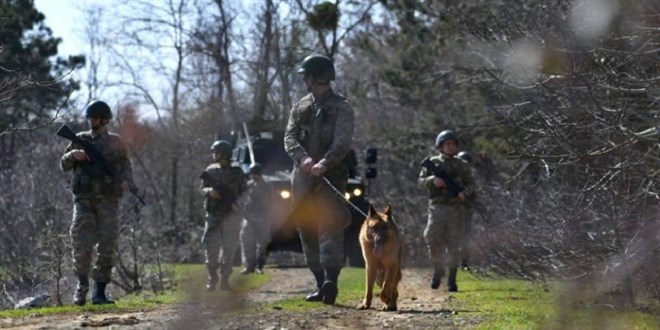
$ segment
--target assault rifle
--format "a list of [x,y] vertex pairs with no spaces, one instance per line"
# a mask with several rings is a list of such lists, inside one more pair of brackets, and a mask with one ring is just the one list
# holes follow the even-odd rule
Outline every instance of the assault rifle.
[[457,196],[460,192],[464,192],[466,196],[465,202],[483,218],[486,222],[490,222],[485,208],[482,204],[477,202],[472,199],[471,193],[454,181],[444,169],[431,161],[430,158],[426,158],[422,161],[421,166],[427,169],[431,173],[444,181],[447,195],[451,198]]
[[129,182],[129,191],[145,206],[145,202],[138,194],[138,189],[133,182],[129,178],[119,177],[113,166],[96,148],[93,144],[78,137],[65,123],[59,129],[56,134],[72,142],[81,146],[90,159],[92,168],[92,172],[100,173],[105,172],[116,180]]
[[457,196],[460,192],[464,191],[467,196],[468,192],[465,189],[455,182],[443,168],[437,165],[430,160],[430,158],[427,158],[422,161],[421,166],[427,169],[431,173],[444,181],[446,190],[448,197],[453,197]]
[[[221,209],[227,210],[231,208],[231,206],[238,200],[238,195],[234,193],[230,187],[225,184],[221,183],[211,183],[211,187],[219,193],[221,197]],[[207,182],[212,182],[210,174],[207,172],[203,172],[200,178]]]

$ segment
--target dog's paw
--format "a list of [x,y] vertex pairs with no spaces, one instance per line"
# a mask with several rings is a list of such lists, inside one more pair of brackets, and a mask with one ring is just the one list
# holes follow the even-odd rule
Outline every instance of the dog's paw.
[[364,303],[361,304],[356,307],[357,310],[365,310],[370,308],[370,306],[368,304]]

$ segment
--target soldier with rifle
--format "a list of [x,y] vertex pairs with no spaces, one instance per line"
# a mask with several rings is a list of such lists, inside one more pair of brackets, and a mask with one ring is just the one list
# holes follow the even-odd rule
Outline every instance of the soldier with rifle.
[[[246,190],[246,179],[240,167],[231,166],[232,147],[228,141],[218,140],[213,143],[211,147],[214,163],[208,166],[201,176],[201,191],[205,199],[204,205],[206,213],[205,228],[202,240],[205,251],[206,265],[208,272],[208,282],[206,287],[208,291],[213,291],[219,281],[221,290],[230,291],[229,278],[232,272],[232,259],[239,245],[239,234],[241,226],[241,216],[237,201],[238,197]],[[218,275],[218,268],[220,268],[220,279]]]
[[112,117],[111,108],[103,101],[93,101],[86,107],[84,112],[91,130],[74,134],[64,125],[57,134],[71,140],[61,160],[61,168],[65,171],[73,171],[71,186],[73,194],[73,219],[70,231],[73,249],[73,266],[78,282],[72,303],[84,306],[89,286],[88,278],[93,257],[94,246],[96,246],[96,260],[92,272],[92,277],[95,283],[92,298],[92,304],[113,304],[106,295],[106,285],[110,282],[116,243],[119,233],[117,212],[120,199],[123,191],[137,192],[137,188],[133,185],[131,164],[128,155],[127,147],[119,135],[108,132],[107,125]]
[[445,266],[449,267],[448,282],[448,291],[453,292],[459,291],[456,282],[457,270],[461,260],[462,241],[467,235],[469,208],[469,197],[475,189],[475,182],[470,165],[455,156],[458,148],[458,137],[453,131],[445,130],[438,134],[435,142],[435,146],[440,155],[424,159],[418,181],[420,187],[427,189],[429,198],[428,215],[428,221],[424,236],[434,268],[431,284],[431,289],[438,289],[442,278],[445,273]]

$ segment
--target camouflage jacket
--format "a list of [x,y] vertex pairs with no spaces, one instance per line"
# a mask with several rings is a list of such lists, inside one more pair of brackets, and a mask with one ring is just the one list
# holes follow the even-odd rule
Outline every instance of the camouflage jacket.
[[258,180],[250,180],[247,185],[247,190],[245,194],[243,204],[242,202],[245,218],[249,220],[262,218],[268,215],[269,211],[269,206],[271,205],[274,194],[274,190],[272,184],[266,181],[263,178]]
[[[201,189],[205,198],[204,207],[207,212],[212,213],[220,213],[229,212],[236,200],[232,201],[226,195],[232,194],[238,198],[246,189],[246,179],[242,170],[238,167],[222,167],[217,163],[210,164],[201,176]],[[203,190],[209,187],[213,187],[216,191],[221,187],[229,189],[228,193],[223,193],[223,191],[218,191],[222,198],[218,199],[210,198],[209,194]]]
[[325,165],[328,169],[327,176],[333,176],[333,172],[339,174],[346,171],[344,160],[352,145],[354,113],[352,108],[343,96],[336,94],[331,90],[327,96],[317,99],[311,93],[303,97],[292,107],[284,137],[285,149],[294,162],[294,166],[298,166],[301,160],[307,156],[311,157],[314,161]]
[[99,166],[94,166],[90,161],[77,161],[70,152],[77,149],[83,150],[81,146],[74,143],[70,143],[61,159],[60,165],[63,171],[68,171],[73,170],[73,174],[71,185],[75,200],[94,197],[114,198],[119,199],[122,194],[122,190],[120,186],[122,180],[132,181],[132,170],[126,146],[119,135],[108,132],[97,134],[90,130],[77,133],[78,137],[93,144],[96,148],[113,167],[116,174],[119,179],[115,179]]
[[[464,192],[468,195],[472,192],[476,192],[476,185],[471,165],[461,159],[454,157],[450,158],[442,154],[441,155],[432,157],[431,160],[436,166],[442,167],[457,184],[464,188]],[[455,197],[447,196],[445,188],[440,189],[435,186],[433,182],[435,176],[429,173],[426,168],[422,168],[419,176],[418,183],[420,187],[428,189],[429,197],[434,203],[439,203],[456,201],[459,200]]]

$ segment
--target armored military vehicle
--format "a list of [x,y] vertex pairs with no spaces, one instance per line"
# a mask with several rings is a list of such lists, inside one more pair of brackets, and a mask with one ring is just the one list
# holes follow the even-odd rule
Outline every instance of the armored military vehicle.
[[[277,195],[273,197],[274,202],[270,210],[273,233],[273,237],[267,251],[293,251],[302,252],[301,243],[293,222],[290,217],[292,209],[291,197],[291,182],[290,177],[293,164],[284,148],[283,139],[284,132],[262,131],[264,132],[249,132],[254,156],[254,161],[262,165],[262,174],[265,180],[271,183]],[[369,203],[366,198],[366,186],[357,169],[357,159],[353,150],[345,159],[349,173],[349,178],[347,184],[347,189],[344,197],[365,214],[368,210]],[[347,207],[351,210],[352,221],[350,225],[345,231],[345,255],[349,266],[365,266],[358,240],[359,231],[365,216],[347,203]],[[231,140],[234,146],[233,153],[234,165],[240,166],[247,175],[251,160],[247,139],[244,134],[236,134]],[[376,149],[370,147],[367,158],[368,167],[365,176],[371,179],[376,178]]]

